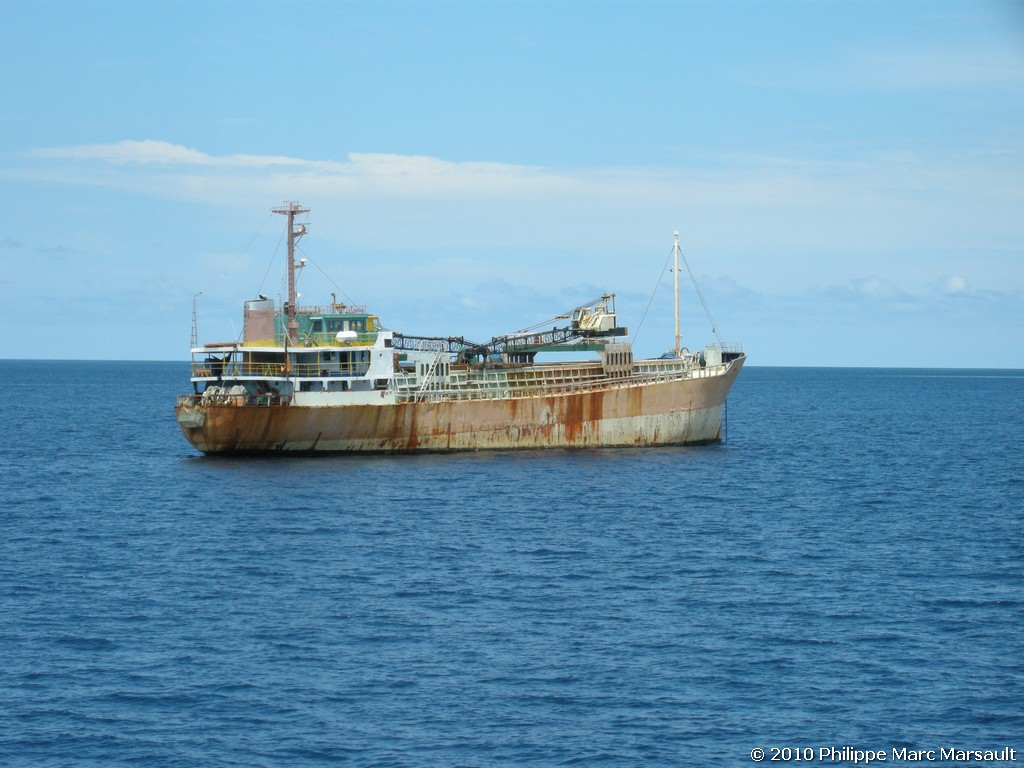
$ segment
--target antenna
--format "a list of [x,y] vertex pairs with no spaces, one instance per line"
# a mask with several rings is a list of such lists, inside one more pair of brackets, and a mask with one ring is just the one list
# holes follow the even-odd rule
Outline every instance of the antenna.
[[190,339],[190,349],[195,349],[198,345],[197,320],[196,298],[202,294],[201,291],[193,295],[192,300],[191,336]]

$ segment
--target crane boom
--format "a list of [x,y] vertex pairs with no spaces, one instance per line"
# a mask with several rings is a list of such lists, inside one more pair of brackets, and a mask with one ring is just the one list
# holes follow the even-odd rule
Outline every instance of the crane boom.
[[398,349],[422,351],[439,351],[457,355],[467,360],[478,357],[487,358],[493,355],[500,355],[513,362],[532,361],[538,351],[546,347],[572,345],[582,350],[603,348],[604,343],[601,339],[628,335],[628,328],[617,326],[614,305],[614,294],[603,294],[600,298],[572,310],[570,314],[562,315],[555,319],[570,319],[569,325],[543,330],[529,329],[494,337],[486,343],[474,343],[462,337],[417,337],[394,333],[393,346]]

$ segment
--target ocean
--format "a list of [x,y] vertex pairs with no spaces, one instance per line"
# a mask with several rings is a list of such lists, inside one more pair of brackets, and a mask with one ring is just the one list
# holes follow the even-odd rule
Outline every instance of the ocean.
[[187,363],[1,361],[3,379],[0,508],[0,764],[6,766],[737,766],[795,761],[853,765],[854,750],[883,752],[890,766],[909,750],[1013,748],[1024,759],[1024,371],[744,368],[729,399],[727,443],[697,448],[231,459],[201,457],[181,437],[172,412],[175,395],[189,390]]

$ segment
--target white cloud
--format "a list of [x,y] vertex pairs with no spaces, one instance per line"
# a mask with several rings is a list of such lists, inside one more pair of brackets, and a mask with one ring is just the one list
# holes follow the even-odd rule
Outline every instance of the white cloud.
[[886,298],[891,296],[894,292],[894,288],[881,279],[876,277],[860,279],[854,282],[852,287],[855,292],[864,296],[875,298]]
[[209,164],[211,157],[199,151],[162,141],[145,140],[147,141],[122,141],[117,143],[84,145],[37,149],[30,152],[30,156],[55,159],[88,160],[115,163],[149,163],[183,165],[202,165]]
[[826,305],[842,305],[885,307],[899,311],[913,311],[921,305],[921,299],[900,288],[884,277],[875,275],[854,279],[843,285],[838,285],[823,289],[819,295],[826,300]]
[[127,140],[116,143],[84,145],[37,149],[30,152],[30,156],[44,158],[94,161],[124,165],[128,164],[233,168],[265,168],[277,166],[310,166],[309,161],[280,156],[263,156],[240,154],[216,157],[197,150],[163,141],[151,140],[136,141]]
[[943,278],[941,282],[942,292],[948,295],[952,295],[963,294],[967,292],[969,288],[969,281],[964,277],[956,275],[951,275]]

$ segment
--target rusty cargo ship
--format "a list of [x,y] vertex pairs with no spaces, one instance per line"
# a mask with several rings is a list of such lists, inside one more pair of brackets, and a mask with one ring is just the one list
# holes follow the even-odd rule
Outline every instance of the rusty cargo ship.
[[[296,289],[295,243],[307,232],[294,218],[310,209],[288,202],[273,211],[287,216],[287,300],[280,309],[265,295],[245,303],[241,341],[192,346],[192,394],[177,396],[176,419],[186,440],[205,454],[460,451],[499,449],[580,448],[702,444],[720,441],[726,397],[746,357],[739,345],[718,343],[693,353],[679,346],[678,296],[679,248],[676,236],[676,338],[674,351],[656,359],[634,359],[625,328],[617,324],[612,293],[561,316],[562,323],[544,331],[520,331],[477,344],[464,338],[411,336],[388,330],[365,307],[335,302],[323,307],[298,307]],[[595,360],[539,362],[542,353],[591,351]]]

